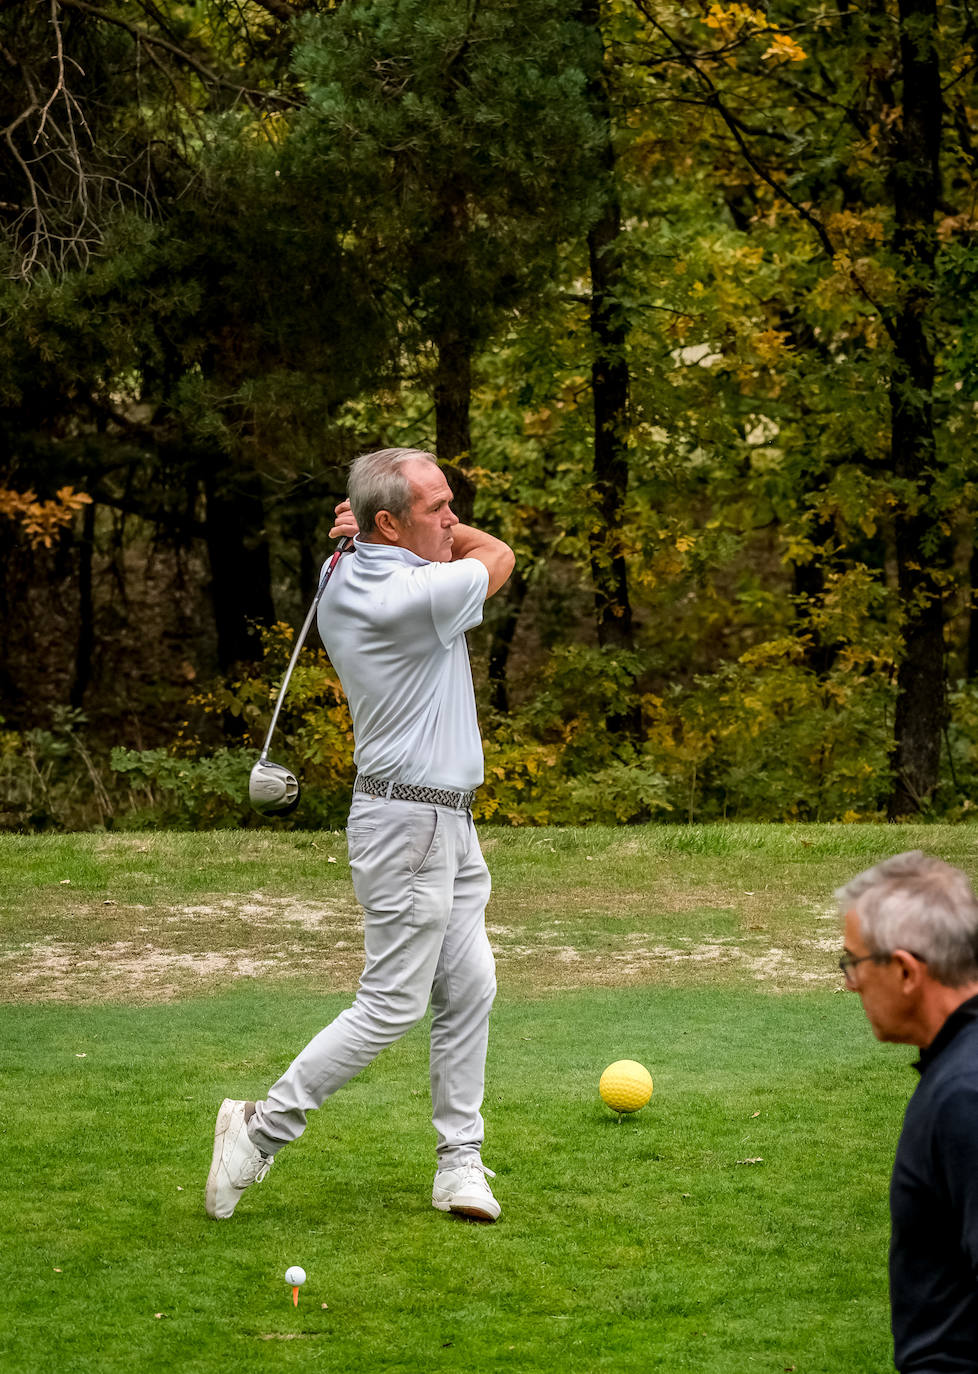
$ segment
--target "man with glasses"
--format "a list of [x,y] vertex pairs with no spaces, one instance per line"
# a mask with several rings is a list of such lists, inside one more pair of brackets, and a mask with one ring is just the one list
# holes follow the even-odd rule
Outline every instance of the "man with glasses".
[[965,873],[941,861],[915,851],[895,856],[862,873],[836,893],[845,921],[845,953],[840,963],[848,989],[858,994],[877,1039],[921,1047],[915,1068],[921,1077],[906,1111],[891,1180],[890,1300],[895,1364],[901,1374],[978,1374],[978,904]]

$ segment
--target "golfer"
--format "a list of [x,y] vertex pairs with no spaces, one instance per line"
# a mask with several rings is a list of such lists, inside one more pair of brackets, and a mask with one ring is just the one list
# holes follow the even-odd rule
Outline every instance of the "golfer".
[[431,1000],[430,1079],[437,1159],[431,1204],[436,1208],[495,1222],[500,1212],[481,1159],[484,1129],[481,1113],[490,1011],[495,992],[494,962],[483,920],[491,883],[474,827],[470,805],[483,776],[483,760],[465,632],[481,622],[484,602],[506,583],[515,561],[506,543],[460,523],[451,508],[452,491],[431,453],[389,448],[356,459],[332,536],[355,535],[353,551],[340,558],[319,608],[319,629],[348,699],[354,727],[356,776],[346,835],[355,891],[365,914],[365,966],[354,1002],[304,1048],[261,1102],[224,1100],[218,1115],[205,1206],[210,1217],[229,1218],[246,1187],[264,1177],[279,1150],[302,1134],[309,1114],[422,1019]]
[[848,988],[858,994],[877,1039],[919,1046],[918,1083],[906,1111],[891,1178],[890,1300],[895,1365],[901,1374],[978,1374],[978,904],[964,872],[916,851],[900,854],[859,875],[836,894],[845,917],[845,954],[840,963]]

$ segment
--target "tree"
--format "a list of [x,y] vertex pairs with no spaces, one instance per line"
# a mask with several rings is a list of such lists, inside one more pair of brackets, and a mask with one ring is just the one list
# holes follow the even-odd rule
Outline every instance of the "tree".
[[[599,215],[588,231],[587,240],[591,290],[589,317],[593,346],[591,376],[594,416],[594,492],[597,518],[590,534],[592,576],[594,585],[599,645],[629,649],[634,647],[626,560],[621,545],[621,532],[628,482],[629,366],[626,353],[628,318],[620,296],[627,290],[622,250],[622,216],[614,142],[615,128],[601,33],[601,8],[599,0],[590,0],[581,9],[582,24],[594,32],[597,61],[592,61],[588,93],[602,134],[599,164],[602,191]],[[638,723],[633,714],[629,727],[634,731]]]
[[[11,454],[31,455],[29,479],[49,493],[70,479],[91,489],[99,507],[138,517],[179,545],[202,538],[209,553],[218,663],[226,672],[237,660],[261,656],[256,625],[274,618],[269,528],[288,516],[292,491],[315,492],[316,510],[343,484],[335,471],[320,477],[326,431],[336,465],[347,455],[329,413],[387,361],[388,351],[376,328],[378,314],[338,243],[336,217],[291,182],[283,117],[301,98],[289,79],[291,18],[311,5],[275,6],[265,15],[218,2],[170,15],[148,0],[135,6],[58,1],[24,6],[1,17],[6,59],[18,78],[5,87],[8,157],[0,160],[10,281],[6,294],[6,381],[1,421]],[[83,582],[91,541],[81,539]],[[316,575],[306,566],[303,592]],[[83,614],[80,635],[91,637]]]
[[899,666],[895,726],[895,786],[888,803],[891,819],[919,810],[937,787],[943,734],[946,724],[944,641],[945,593],[952,572],[950,537],[938,490],[940,467],[934,410],[935,363],[934,302],[936,288],[937,216],[940,199],[943,112],[937,6],[936,0],[899,0],[899,47],[902,82],[901,116],[897,122],[892,173],[893,197],[892,247],[900,280],[889,330],[894,348],[889,388],[894,476],[908,493],[895,514],[895,537],[901,597],[905,611],[904,652]]
[[308,110],[297,128],[324,195],[346,205],[346,218],[387,286],[387,302],[433,401],[435,442],[440,458],[466,467],[472,463],[470,418],[476,357],[506,314],[533,298],[553,275],[560,246],[594,217],[596,197],[590,178],[600,134],[586,97],[589,38],[563,0],[533,0],[519,7],[497,0],[470,7],[450,0],[401,0],[394,5],[348,0],[334,13],[305,21],[297,68],[307,88]]
[[[734,225],[762,251],[755,265],[757,302],[747,315],[779,380],[775,395],[750,394],[755,431],[761,416],[782,457],[763,482],[776,497],[774,508],[797,570],[798,629],[814,652],[825,617],[819,608],[825,588],[842,577],[870,577],[884,586],[888,547],[898,564],[897,607],[901,622],[890,815],[924,806],[937,785],[944,711],[944,615],[955,582],[950,535],[960,516],[972,452],[948,444],[948,425],[956,408],[938,372],[953,310],[940,296],[943,277],[936,216],[965,208],[973,181],[956,155],[970,116],[951,117],[941,91],[942,54],[960,51],[968,29],[923,3],[846,5],[835,16],[786,5],[774,19],[749,5],[705,5],[692,23],[680,8],[654,8],[636,0],[647,27],[641,66],[659,80],[659,97],[692,115],[693,146],[710,161]],[[958,167],[957,204],[942,203],[941,165]],[[777,297],[761,297],[765,261],[777,266]],[[825,643],[812,660],[831,668],[835,652]],[[829,397],[838,417],[824,420]],[[846,375],[853,389],[848,396],[838,383]],[[788,447],[807,432],[803,448]]]

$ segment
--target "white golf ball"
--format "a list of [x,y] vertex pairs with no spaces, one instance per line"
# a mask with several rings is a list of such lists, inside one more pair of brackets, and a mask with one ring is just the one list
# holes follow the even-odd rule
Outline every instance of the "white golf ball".
[[293,1286],[300,1286],[306,1282],[306,1272],[301,1266],[295,1265],[287,1269],[285,1276],[286,1282]]

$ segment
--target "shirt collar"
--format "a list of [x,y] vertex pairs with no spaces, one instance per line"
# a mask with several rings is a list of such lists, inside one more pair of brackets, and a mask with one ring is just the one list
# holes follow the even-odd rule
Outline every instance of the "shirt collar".
[[382,544],[364,540],[359,534],[354,537],[355,556],[374,564],[385,562],[397,562],[411,566],[425,566],[429,561],[408,550],[395,545]]
[[912,1066],[921,1076],[936,1058],[965,1026],[978,1018],[978,994],[961,1004],[946,1020],[932,1042],[921,1050],[919,1058]]

